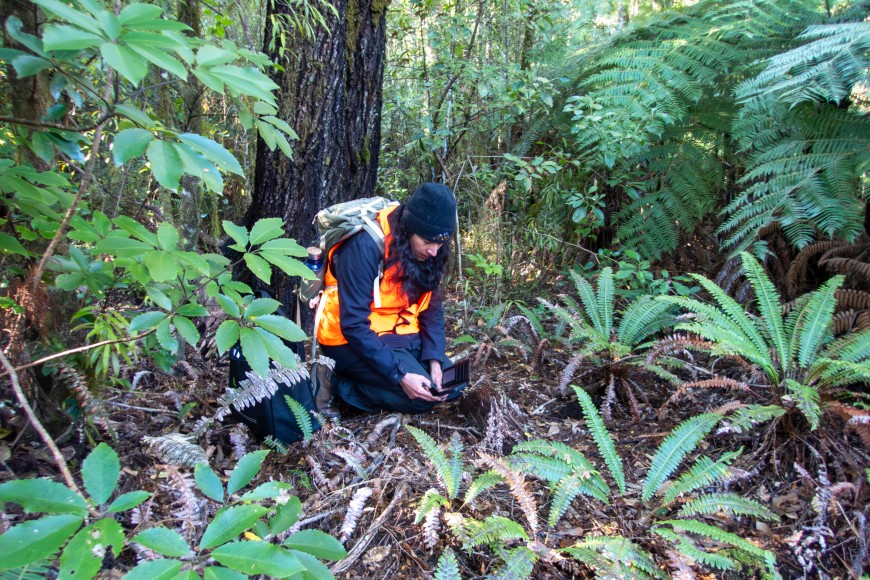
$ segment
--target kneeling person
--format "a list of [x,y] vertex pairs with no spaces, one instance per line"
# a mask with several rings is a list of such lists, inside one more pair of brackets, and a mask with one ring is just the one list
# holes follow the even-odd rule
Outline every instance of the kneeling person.
[[[436,403],[458,397],[462,388],[441,392],[443,371],[452,365],[445,355],[445,333],[440,284],[447,266],[449,241],[456,225],[456,202],[449,189],[440,184],[428,183],[420,186],[406,203],[381,210],[377,219],[385,235],[383,253],[371,236],[360,233],[335,246],[329,253],[324,282],[326,289],[321,299],[326,301],[316,331],[323,353],[336,361],[336,374],[332,387],[333,393],[350,405],[368,412],[383,410],[411,413],[429,412]],[[375,283],[383,262],[383,274],[375,297]]]

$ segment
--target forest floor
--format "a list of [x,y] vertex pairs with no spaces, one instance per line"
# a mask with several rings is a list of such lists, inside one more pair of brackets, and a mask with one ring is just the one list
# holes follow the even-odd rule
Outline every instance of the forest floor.
[[[518,351],[506,349],[473,368],[472,385],[460,401],[441,405],[428,415],[360,414],[343,407],[344,418],[317,431],[308,446],[300,442],[290,445],[287,453],[270,452],[255,483],[271,480],[291,482],[303,505],[302,522],[339,538],[349,503],[359,488],[373,491],[358,522],[344,539],[349,556],[332,567],[337,578],[431,578],[440,556],[449,545],[456,553],[464,579],[491,575],[500,560],[487,549],[477,547],[469,554],[443,524],[433,546],[415,520],[415,509],[428,488],[443,490],[434,468],[405,425],[419,427],[441,445],[458,436],[467,468],[478,474],[486,470],[483,458],[506,456],[517,442],[538,439],[556,440],[584,453],[596,466],[604,467],[573,392],[559,393],[560,372],[566,357],[554,350],[540,371],[533,370]],[[764,522],[747,517],[709,516],[717,525],[775,553],[783,577],[818,576],[849,577],[856,566],[867,569],[866,524],[859,514],[866,510],[867,486],[857,485],[852,494],[822,494],[835,482],[864,480],[842,453],[862,443],[835,418],[822,432],[781,434],[759,428],[746,434],[708,435],[682,466],[702,453],[712,456],[743,447],[745,453],[733,463],[731,491],[760,502],[779,516],[780,522]],[[123,472],[120,492],[142,489],[154,493],[153,498],[131,512],[130,528],[160,524],[179,530],[191,541],[197,539],[219,505],[194,492],[193,469],[169,464],[142,439],[176,432],[189,433],[198,418],[211,415],[227,383],[227,362],[204,359],[192,353],[186,374],[169,375],[144,366],[138,370],[135,389],[104,390],[103,405],[118,438],[113,445],[121,457]],[[659,562],[666,562],[667,544],[639,523],[649,517],[650,506],[640,500],[641,484],[657,447],[680,421],[728,403],[727,393],[699,400],[688,398],[658,414],[673,391],[650,373],[632,377],[640,397],[641,416],[636,418],[617,402],[609,427],[626,470],[627,492],[607,504],[579,495],[554,528],[546,528],[545,519],[552,496],[545,483],[532,477],[525,478],[541,517],[536,539],[551,549],[570,546],[590,534],[623,534],[656,555]],[[228,476],[242,455],[260,447],[245,428],[229,419],[215,425],[200,442],[214,471]],[[472,505],[463,505],[461,493],[449,510],[480,519],[495,514],[509,517],[529,530],[531,526],[507,485],[499,485],[482,494]],[[42,447],[21,441],[10,458],[8,446],[0,442],[7,468],[0,478],[56,475]],[[559,560],[550,552],[536,563],[534,578],[592,577],[590,570],[570,559]],[[60,436],[63,451],[75,465],[92,447],[79,421]],[[100,574],[115,579],[135,563],[136,555],[129,550]],[[108,441],[105,430],[89,427],[90,437]],[[832,502],[821,519],[815,508],[826,498]],[[811,454],[822,453],[826,458],[821,473]],[[722,577],[754,577],[745,570]],[[594,384],[594,374],[588,377],[584,388]],[[807,571],[806,557],[815,568]],[[601,397],[592,390],[596,405]]]

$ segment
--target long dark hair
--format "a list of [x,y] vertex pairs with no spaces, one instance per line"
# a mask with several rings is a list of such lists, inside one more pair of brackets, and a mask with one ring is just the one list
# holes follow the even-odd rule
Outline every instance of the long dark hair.
[[430,257],[423,261],[416,260],[411,249],[410,238],[412,234],[404,225],[402,218],[405,208],[403,204],[389,215],[388,220],[390,225],[391,237],[389,244],[389,256],[385,263],[385,271],[392,267],[398,267],[398,282],[408,297],[411,304],[416,303],[424,292],[432,291],[438,288],[447,269],[448,263],[450,242],[443,243],[435,257]]

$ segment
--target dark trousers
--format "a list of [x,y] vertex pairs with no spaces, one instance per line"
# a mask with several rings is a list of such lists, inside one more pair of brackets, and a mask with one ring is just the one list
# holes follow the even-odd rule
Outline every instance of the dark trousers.
[[[412,414],[424,413],[430,411],[436,403],[415,399],[409,399],[400,385],[391,383],[387,378],[358,357],[348,345],[334,346],[321,345],[322,353],[336,361],[336,375],[333,381],[333,395],[350,405],[367,412],[390,411]],[[421,350],[407,348],[391,347],[399,363],[399,367],[402,372],[420,374],[431,380],[428,361],[421,361]],[[447,400],[453,400],[461,395],[464,385],[451,392]],[[446,370],[454,364],[446,357],[442,355],[442,369]]]

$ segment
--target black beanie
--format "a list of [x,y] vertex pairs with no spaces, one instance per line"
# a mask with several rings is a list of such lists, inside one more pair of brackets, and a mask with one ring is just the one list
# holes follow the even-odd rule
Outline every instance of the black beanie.
[[444,184],[432,183],[425,183],[420,185],[405,205],[403,220],[405,227],[412,233],[416,234],[428,241],[437,242],[445,242],[449,240],[456,226],[456,201],[451,191]]

